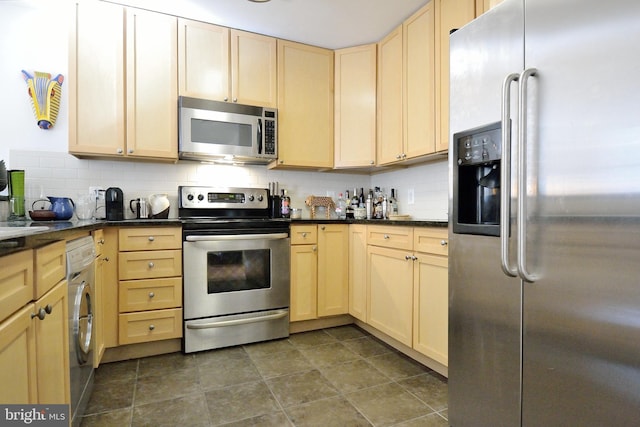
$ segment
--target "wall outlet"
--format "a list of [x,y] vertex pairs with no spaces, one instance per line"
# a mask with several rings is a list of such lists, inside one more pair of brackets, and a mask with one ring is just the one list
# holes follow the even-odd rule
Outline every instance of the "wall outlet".
[[407,204],[409,205],[413,205],[415,202],[414,194],[414,190],[413,188],[409,188],[407,192]]

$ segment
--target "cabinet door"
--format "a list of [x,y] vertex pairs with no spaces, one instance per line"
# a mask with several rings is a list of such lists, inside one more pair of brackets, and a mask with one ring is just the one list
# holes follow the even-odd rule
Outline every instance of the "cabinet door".
[[349,241],[348,230],[348,225],[336,224],[318,225],[318,307],[317,311],[318,317],[346,314],[349,310],[349,297],[348,280],[349,268],[348,245]]
[[375,165],[376,155],[376,108],[377,48],[376,44],[355,47],[337,50],[335,56],[335,167],[367,167]]
[[436,135],[436,151],[444,151],[448,149],[449,141],[449,70],[449,35],[451,30],[460,28],[475,18],[475,0],[435,0],[436,24]]
[[232,101],[242,104],[263,106],[275,108],[277,104],[277,64],[276,57],[277,44],[275,38],[237,30],[231,30],[231,87]]
[[445,366],[448,364],[448,261],[446,257],[417,253],[414,265],[414,315],[413,348]]
[[183,19],[178,19],[179,88],[179,95],[221,101],[229,100],[230,84],[229,51],[229,29],[227,28],[205,23]]
[[39,403],[48,404],[70,404],[68,312],[68,290],[67,281],[63,280],[44,296],[35,302],[35,313],[47,312],[43,319],[34,318],[34,322],[36,346],[37,385]]
[[367,267],[367,254],[366,225],[356,224],[351,224],[349,228],[349,314],[365,323],[367,310],[366,297],[367,289],[366,285]]
[[378,95],[377,106],[378,110],[377,123],[378,128],[377,155],[378,164],[383,165],[401,160],[402,150],[403,126],[402,96],[403,80],[403,40],[402,27],[401,25],[380,41],[378,47]]
[[407,346],[412,346],[413,290],[413,263],[410,257],[412,253],[402,250],[391,249],[368,245],[368,316],[367,323]]
[[72,22],[69,57],[70,62],[69,69],[69,153],[81,155],[85,154],[113,156],[123,155],[125,151],[125,72],[124,9],[120,6],[102,2],[80,2],[75,5],[75,17]]
[[[34,304],[28,304],[10,317],[0,323],[0,375],[3,385],[0,389],[0,401],[4,404],[14,404],[37,403],[37,382],[35,340],[33,322],[31,316],[34,311]],[[64,343],[64,349],[68,348],[68,343]],[[57,347],[61,347],[61,343],[57,343]]]
[[404,132],[403,136],[404,146],[403,153],[408,159],[431,153],[435,151],[435,50],[435,13],[432,1],[403,23],[404,53],[404,99]]
[[178,136],[177,125],[177,18],[167,15],[127,8],[127,156],[177,160],[177,140]]
[[278,137],[279,148],[277,164],[283,166],[333,168],[334,72],[333,51],[288,41],[278,40]]
[[317,245],[291,245],[290,261],[291,277],[290,287],[290,321],[296,321],[313,319],[317,318],[317,272],[318,266]]

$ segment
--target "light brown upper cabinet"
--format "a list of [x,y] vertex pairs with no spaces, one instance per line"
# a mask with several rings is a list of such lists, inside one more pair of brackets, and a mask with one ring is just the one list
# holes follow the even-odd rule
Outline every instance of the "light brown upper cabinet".
[[435,90],[434,86],[435,76],[435,18],[434,5],[431,1],[383,39],[379,44],[378,69],[378,143],[377,148],[378,164],[383,165],[415,158],[435,152],[434,112],[435,104]]
[[448,149],[449,141],[449,68],[449,35],[452,30],[460,28],[475,18],[476,0],[432,0],[435,2],[436,22],[436,124],[436,151],[444,151]]
[[179,94],[185,96],[251,105],[275,107],[277,103],[276,50],[276,39],[274,38],[191,20],[178,19],[179,71]]
[[376,68],[377,48],[375,44],[335,50],[335,160],[334,164],[335,168],[345,168],[370,167],[376,165]]
[[76,4],[76,12],[70,39],[69,97],[70,111],[69,152],[80,157],[125,157],[176,161],[177,157],[177,18],[162,14],[127,8],[103,2],[82,2]]
[[277,65],[278,83],[278,159],[268,166],[272,168],[304,168],[333,169],[334,153],[334,54],[331,50],[278,39]]

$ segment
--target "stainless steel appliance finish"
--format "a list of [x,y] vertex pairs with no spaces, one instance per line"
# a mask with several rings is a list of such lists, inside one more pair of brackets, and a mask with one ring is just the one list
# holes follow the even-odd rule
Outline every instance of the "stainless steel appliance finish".
[[81,417],[84,413],[93,388],[93,359],[94,343],[93,334],[94,300],[94,273],[95,251],[93,239],[87,236],[67,242],[66,248],[69,313],[69,335],[70,339],[69,348],[71,409],[72,425],[76,426],[80,424]]
[[[507,0],[451,36],[451,135],[501,120],[502,128],[501,237],[466,234],[449,229],[450,278],[449,421],[452,426],[577,425],[584,426],[635,425],[640,417],[640,335],[638,286],[640,250],[640,161],[631,152],[640,139],[636,101],[640,96],[640,81],[619,75],[640,71],[636,42],[640,36],[640,2],[620,0],[604,3],[593,0]],[[450,155],[450,213],[454,203],[455,158]]]
[[269,195],[267,189],[192,187],[179,187],[179,215],[183,221],[184,349],[185,353],[284,337],[289,335],[289,227],[286,221],[269,219]]
[[277,159],[277,109],[252,106],[184,97],[179,97],[179,159],[201,160],[227,164],[265,164]]

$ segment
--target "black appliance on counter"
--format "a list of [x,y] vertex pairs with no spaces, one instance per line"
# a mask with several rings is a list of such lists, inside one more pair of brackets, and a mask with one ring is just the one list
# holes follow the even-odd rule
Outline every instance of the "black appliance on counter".
[[123,193],[121,189],[117,187],[111,187],[106,190],[105,195],[105,203],[106,219],[109,221],[119,221],[124,220],[124,198]]

